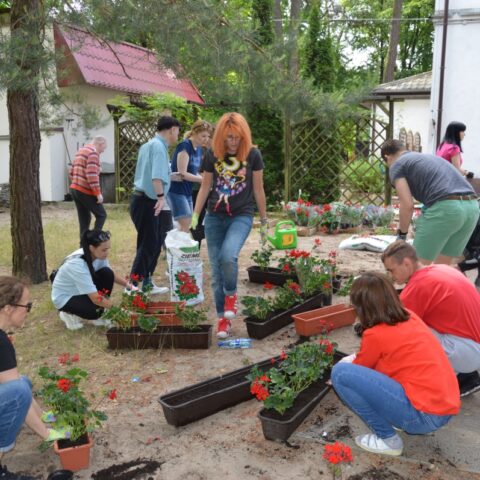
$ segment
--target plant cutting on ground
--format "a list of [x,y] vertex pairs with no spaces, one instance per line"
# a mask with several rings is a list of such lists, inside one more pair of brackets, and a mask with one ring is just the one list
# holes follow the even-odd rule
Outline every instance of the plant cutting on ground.
[[350,447],[340,442],[336,441],[335,443],[331,444],[325,444],[324,449],[323,458],[328,461],[328,465],[332,473],[333,480],[342,480],[343,476],[342,471],[342,464],[347,463],[351,463],[353,460],[352,452]]
[[294,401],[298,394],[320,379],[333,364],[336,345],[323,337],[318,343],[302,343],[287,353],[282,352],[280,366],[271,369],[266,373],[261,372],[257,367],[252,368],[251,372],[247,377],[251,382],[251,393],[255,395],[257,399],[263,401],[265,409],[273,409],[282,414],[293,405]]
[[[81,384],[86,382],[88,375],[86,371],[75,365],[79,360],[78,354],[72,355],[64,352],[58,359],[61,371],[45,366],[40,367],[38,372],[43,381],[43,386],[38,394],[45,406],[50,409],[55,419],[53,425],[57,428],[62,428],[70,432],[70,442],[77,440],[101,425],[107,418],[105,413],[97,409],[101,402],[107,398],[114,400],[118,394],[115,389],[102,392],[101,396],[93,406],[82,389]],[[96,398],[93,394],[92,400]]]

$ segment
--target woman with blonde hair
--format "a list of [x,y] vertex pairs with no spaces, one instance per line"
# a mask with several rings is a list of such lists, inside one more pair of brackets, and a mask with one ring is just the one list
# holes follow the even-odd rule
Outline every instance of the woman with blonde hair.
[[460,395],[456,376],[442,347],[429,328],[417,315],[403,307],[390,279],[381,273],[367,272],[355,280],[351,289],[350,299],[364,330],[359,352],[346,357],[333,367],[331,378],[332,384],[342,401],[362,419],[373,432],[355,437],[355,442],[361,448],[374,453],[397,456],[403,453],[403,441],[395,430],[401,430],[408,434],[424,434],[435,431],[447,423],[460,409]]
[[197,198],[192,218],[191,228],[195,229],[198,223],[198,217],[208,197],[207,213],[205,219],[205,233],[212,274],[212,285],[218,319],[217,335],[220,339],[230,335],[231,321],[236,315],[238,264],[239,253],[252,228],[255,201],[259,211],[264,233],[267,224],[265,195],[263,185],[263,161],[260,151],[253,146],[250,128],[244,117],[238,113],[227,113],[222,116],[217,124],[212,143],[212,150],[208,151],[205,158],[203,179]]
[[[11,331],[22,327],[28,314],[32,307],[29,290],[24,282],[14,277],[6,276],[0,276],[0,461],[3,455],[13,449],[15,445],[16,438],[23,424],[25,424],[45,441],[52,441],[66,438],[70,435],[65,429],[61,430],[48,428],[43,422],[54,421],[36,402],[32,394],[32,384],[28,378],[20,375],[17,366],[15,349],[7,333]],[[0,478],[12,480],[33,480],[34,477],[9,472],[5,466],[0,465]]]
[[188,232],[191,221],[193,208],[192,193],[192,189],[193,183],[202,183],[202,177],[199,172],[202,156],[202,148],[208,141],[212,126],[208,122],[201,120],[197,120],[192,126],[190,131],[185,135],[185,139],[177,145],[172,157],[171,166],[172,172],[179,172],[182,181],[172,181],[167,196],[174,220],[177,221],[182,231]]

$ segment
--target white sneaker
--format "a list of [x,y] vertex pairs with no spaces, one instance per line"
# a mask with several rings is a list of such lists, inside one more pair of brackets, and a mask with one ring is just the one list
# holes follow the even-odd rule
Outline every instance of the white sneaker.
[[374,434],[370,433],[355,437],[355,443],[361,448],[367,451],[374,453],[387,455],[394,456],[400,456],[403,451],[403,445],[399,448],[392,448],[387,445],[383,440],[379,438]]
[[152,282],[152,287],[150,292],[152,295],[159,294],[163,294],[168,292],[170,288],[166,287],[160,287],[156,285]]
[[135,286],[130,287],[132,288],[125,287],[124,289],[124,293],[129,295],[133,295],[137,293],[139,290],[139,288]]
[[62,311],[60,311],[59,314],[60,319],[65,323],[67,329],[72,330],[77,330],[83,328],[83,325],[82,320],[79,316]]
[[111,320],[110,319],[106,319],[98,318],[100,319],[93,320],[91,321],[92,325],[97,326],[103,326],[107,328],[110,328],[113,324]]

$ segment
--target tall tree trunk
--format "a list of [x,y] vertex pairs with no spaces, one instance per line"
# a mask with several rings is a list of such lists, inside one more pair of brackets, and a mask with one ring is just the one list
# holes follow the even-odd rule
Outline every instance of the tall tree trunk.
[[283,28],[282,21],[283,17],[281,5],[281,0],[274,0],[273,8],[274,26],[274,30],[277,42],[283,43]]
[[19,81],[7,89],[7,102],[10,130],[10,184],[12,255],[12,274],[19,276],[26,276],[34,283],[39,283],[47,279],[45,251],[41,215],[41,204],[39,180],[39,158],[41,141],[38,114],[37,80],[40,71],[38,53],[42,31],[41,20],[42,16],[41,0],[13,0],[11,11],[11,33],[13,44],[11,53],[19,70]]
[[290,11],[289,40],[288,38],[289,46],[289,72],[292,79],[296,79],[299,74],[298,40],[298,34],[300,14],[302,5],[302,0],[291,0]]
[[400,36],[400,20],[402,9],[403,0],[394,0],[394,4],[392,16],[391,28],[389,44],[387,57],[387,61],[385,67],[383,78],[383,82],[389,82],[394,80],[395,67],[397,56],[397,52]]

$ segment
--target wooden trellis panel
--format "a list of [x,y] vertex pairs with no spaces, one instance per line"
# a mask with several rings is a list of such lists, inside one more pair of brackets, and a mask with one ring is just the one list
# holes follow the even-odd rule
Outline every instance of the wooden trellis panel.
[[116,202],[123,202],[128,201],[133,188],[133,183],[138,153],[140,146],[155,136],[155,124],[149,125],[131,121],[127,121],[116,124],[116,153],[115,157],[116,187]]
[[354,120],[346,120],[328,125],[322,125],[314,118],[292,126],[286,161],[286,171],[290,179],[286,183],[288,190],[288,198],[296,198],[299,190],[310,194],[310,199],[316,203],[327,203],[338,200],[343,202],[383,204],[387,197],[385,190],[385,183],[386,168],[380,157],[380,147],[386,141],[388,133],[388,125],[369,115],[365,115]]

